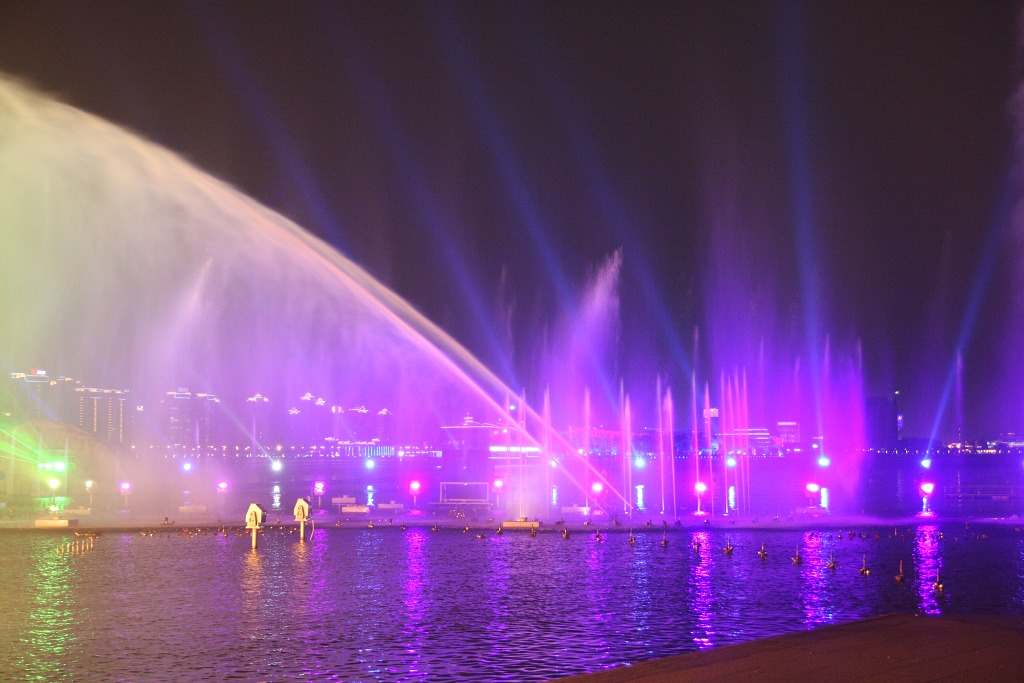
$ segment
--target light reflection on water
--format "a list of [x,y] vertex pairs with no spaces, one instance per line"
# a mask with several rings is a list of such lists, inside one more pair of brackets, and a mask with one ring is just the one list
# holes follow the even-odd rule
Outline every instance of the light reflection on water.
[[938,614],[942,612],[935,587],[936,578],[940,576],[942,568],[942,563],[940,543],[940,533],[936,525],[924,525],[916,528],[914,536],[914,566],[916,575],[913,580],[920,599],[920,611],[926,614]]
[[43,554],[34,572],[29,573],[29,589],[33,596],[25,637],[29,645],[24,665],[40,680],[67,680],[68,674],[63,664],[66,654],[74,639],[73,621],[74,613],[73,576],[68,564],[52,552]]
[[[245,533],[156,534],[104,533],[93,550],[67,556],[53,552],[69,536],[39,532],[0,532],[0,606],[9,617],[0,622],[0,669],[13,680],[212,681],[226,680],[465,681],[535,681],[655,657],[891,612],[1024,614],[1024,538],[1013,528],[931,524],[912,529],[877,529],[853,537],[833,531],[706,529],[668,532],[669,547],[661,548],[662,531],[636,532],[636,547],[630,547],[626,531],[576,532],[566,541],[557,533],[495,535],[494,530],[318,528],[311,539],[299,543],[298,534],[268,530],[254,552]],[[863,577],[858,571],[865,553],[872,573]],[[939,571],[946,589],[936,594],[932,583]],[[906,583],[893,580],[903,559]],[[833,572],[826,567],[830,551],[840,566]],[[721,551],[730,539],[736,550],[731,556]],[[756,557],[763,541],[769,559]],[[803,563],[791,562],[799,547]]]
[[689,610],[696,618],[696,628],[690,631],[697,649],[706,649],[714,646],[714,633],[712,629],[714,606],[713,588],[711,577],[714,560],[713,550],[710,545],[710,535],[706,530],[690,533],[690,544],[693,549],[694,556],[689,569]]

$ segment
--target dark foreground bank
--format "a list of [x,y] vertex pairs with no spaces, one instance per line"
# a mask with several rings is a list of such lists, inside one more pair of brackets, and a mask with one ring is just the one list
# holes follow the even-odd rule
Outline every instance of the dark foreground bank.
[[559,679],[560,683],[615,683],[630,682],[783,680],[798,681],[826,680],[929,681],[1024,681],[1024,616],[927,616],[892,614],[698,652],[691,652],[593,673]]

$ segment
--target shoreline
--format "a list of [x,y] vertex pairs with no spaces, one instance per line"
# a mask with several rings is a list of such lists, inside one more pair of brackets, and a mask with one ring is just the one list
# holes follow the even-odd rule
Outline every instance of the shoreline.
[[[915,527],[923,525],[950,524],[1005,526],[1024,526],[1024,518],[1018,516],[1002,517],[922,517],[918,516],[891,518],[843,515],[809,518],[796,516],[763,518],[680,518],[679,523],[649,519],[628,521],[574,519],[547,521],[538,519],[537,533],[554,533],[566,529],[579,533],[655,533],[659,532],[674,533],[707,530],[723,531],[844,530],[853,531],[859,528]],[[97,530],[120,531],[244,528],[244,521],[202,517],[164,522],[164,518],[141,515],[133,519],[112,515],[57,518],[48,516],[0,520],[0,530],[60,532]],[[423,528],[486,530],[494,530],[511,520],[495,518],[456,519],[450,518],[402,515],[394,516],[338,516],[327,513],[313,516],[310,521],[318,528],[367,529],[372,521],[374,529]],[[285,515],[268,516],[264,528],[299,526],[297,522]],[[59,526],[36,526],[36,520],[57,521],[67,520],[68,524]],[[505,528],[509,533],[529,533],[526,529]]]

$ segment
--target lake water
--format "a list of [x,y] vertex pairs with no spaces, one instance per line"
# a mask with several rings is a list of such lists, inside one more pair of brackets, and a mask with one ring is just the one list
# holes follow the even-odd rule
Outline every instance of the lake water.
[[[598,543],[593,527],[575,530],[567,540],[551,529],[532,537],[520,531],[408,528],[320,528],[303,544],[294,531],[267,528],[255,553],[240,532],[184,534],[179,530],[155,533],[104,531],[92,547],[62,554],[60,546],[80,539],[65,531],[0,531],[0,669],[7,680],[212,681],[539,681],[692,650],[707,648],[891,612],[1024,614],[1024,534],[1015,525],[940,523],[851,529],[670,529],[664,549],[662,529],[636,529],[636,545],[630,547],[626,529],[604,530]],[[894,580],[902,560],[906,581]],[[721,550],[730,541],[735,549],[731,556]],[[763,542],[768,557],[757,557]],[[865,558],[870,575],[860,574]],[[934,589],[937,574],[945,588]],[[839,566],[828,569],[830,554]]]

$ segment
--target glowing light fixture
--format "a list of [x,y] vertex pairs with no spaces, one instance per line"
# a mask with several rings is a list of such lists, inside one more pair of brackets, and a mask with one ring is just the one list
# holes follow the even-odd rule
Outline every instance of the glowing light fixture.
[[281,461],[276,460],[271,462],[271,469],[275,472],[280,472],[283,466]]
[[930,482],[925,482],[920,485],[921,491],[926,495],[930,496],[934,492],[935,484]]
[[806,486],[806,490],[811,493],[818,493],[821,487],[815,483],[808,483]]
[[828,467],[830,464],[830,459],[824,455],[818,458],[818,465],[822,467]]
[[132,484],[128,481],[122,481],[120,484],[120,492],[124,499],[124,510],[128,510],[128,501],[132,488]]
[[371,470],[375,468],[375,463],[376,462],[371,459],[367,459],[369,460],[366,460],[365,465],[366,469],[370,469]]
[[189,462],[185,462],[182,466],[183,471],[188,472],[192,470],[192,464]]
[[726,461],[726,465],[729,467],[735,467],[737,463],[737,462],[734,456],[729,456]]
[[698,494],[704,494],[707,490],[707,485],[703,482],[696,482],[694,489]]
[[591,487],[592,491],[596,494],[600,494],[603,490],[604,486],[601,482],[594,482]]
[[637,456],[634,461],[634,466],[638,469],[643,469],[646,465],[646,461],[641,457]]
[[222,481],[218,483],[217,488],[219,492],[225,492],[228,487],[228,483],[226,481]]
[[930,468],[932,464],[932,460],[930,458],[926,458],[921,460],[920,465],[925,469],[930,469]]

